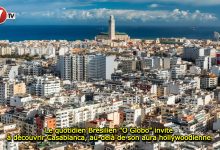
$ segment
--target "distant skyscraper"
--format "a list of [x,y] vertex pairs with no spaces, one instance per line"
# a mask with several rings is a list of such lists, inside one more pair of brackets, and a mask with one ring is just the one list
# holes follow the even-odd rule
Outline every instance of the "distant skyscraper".
[[113,15],[111,15],[109,21],[109,36],[110,40],[114,40],[115,38],[115,20]]

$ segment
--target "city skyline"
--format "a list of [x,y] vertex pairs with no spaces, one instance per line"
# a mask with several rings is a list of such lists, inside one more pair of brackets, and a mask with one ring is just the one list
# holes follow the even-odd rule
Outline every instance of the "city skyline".
[[167,26],[171,25],[182,26],[217,26],[220,24],[219,17],[220,17],[218,7],[220,6],[220,2],[216,0],[206,1],[187,0],[183,2],[175,0],[165,0],[167,1],[158,0],[154,1],[150,0],[141,0],[135,1],[136,3],[125,0],[116,0],[112,1],[106,0],[94,0],[90,1],[86,0],[81,1],[77,0],[67,0],[63,1],[57,0],[53,1],[47,0],[42,0],[38,1],[34,0],[24,0],[20,1],[12,0],[10,1],[4,0],[1,2],[1,6],[5,7],[8,11],[16,13],[17,17],[15,21],[9,21],[4,25],[106,25],[106,20],[110,15],[114,15],[118,25],[130,25],[134,26],[141,25],[154,25]]
[[[202,10],[202,8],[213,8],[220,5],[218,1],[213,0],[209,2],[202,0],[198,4],[191,0],[186,0],[182,3],[172,0],[165,2],[161,0],[138,0],[134,3],[124,0],[90,0],[63,0],[38,0],[22,0],[18,3],[14,0],[3,1],[8,13],[1,6],[0,11],[0,19],[3,24],[0,29],[0,150],[41,150],[45,149],[52,150],[145,150],[177,149],[181,150],[220,149],[220,88],[220,29],[217,11],[213,10]],[[173,4],[175,8],[168,8],[164,5]],[[12,19],[12,14],[16,14],[16,18]]]

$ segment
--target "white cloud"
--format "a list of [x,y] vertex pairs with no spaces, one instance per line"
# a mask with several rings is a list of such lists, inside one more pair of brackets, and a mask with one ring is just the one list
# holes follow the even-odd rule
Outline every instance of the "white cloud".
[[105,1],[106,3],[106,1],[117,2],[129,2],[133,3],[140,2],[155,2],[153,3],[157,2],[155,3],[159,2],[166,3],[173,2],[178,3],[182,3],[194,5],[220,5],[220,0],[133,0],[135,1],[129,0],[94,0],[92,1],[97,1],[101,2]]
[[24,13],[20,13],[23,14],[18,16],[22,17],[26,16],[43,17],[65,20],[66,21],[72,21],[76,23],[79,21],[89,22],[96,23],[100,21],[106,21],[110,15],[114,15],[117,20],[118,21],[128,23],[126,22],[133,23],[142,23],[157,22],[173,23],[174,22],[179,23],[184,22],[207,22],[209,23],[218,19],[217,18],[214,14],[199,12],[201,11],[197,10],[193,12],[176,9],[172,11],[166,10],[132,10],[116,9],[112,9],[100,8],[102,9],[97,9],[83,10],[77,9],[67,10],[63,9],[62,11],[50,11],[40,12]]
[[80,10],[73,10],[65,11],[60,17],[64,18],[73,19],[95,20],[106,19],[109,15],[113,14],[118,20],[125,21],[140,21],[144,22],[157,20],[166,21],[170,21],[174,20],[179,21],[181,20],[186,21],[213,21],[217,19],[215,15],[207,13],[203,13],[197,10],[198,11],[193,12],[176,9],[172,11],[164,10],[157,10],[153,11],[147,10],[146,11],[142,10],[123,10],[107,9],[103,8],[103,9]]
[[220,1],[218,0],[194,0],[193,2],[190,0],[186,0],[186,3],[190,4],[201,5],[220,5]]
[[[195,5],[219,5],[220,4],[220,0],[166,0],[166,2],[172,2],[181,3],[185,3]],[[155,0],[159,2],[164,2],[164,0]],[[150,0],[142,0],[145,1],[152,1]]]
[[150,7],[148,8],[155,8],[159,7],[159,4],[152,4],[148,6]]

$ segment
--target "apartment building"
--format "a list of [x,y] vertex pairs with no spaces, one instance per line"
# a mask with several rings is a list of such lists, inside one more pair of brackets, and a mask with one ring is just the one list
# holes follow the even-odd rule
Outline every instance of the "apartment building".
[[9,106],[10,102],[10,97],[14,96],[12,95],[21,94],[25,94],[26,92],[26,87],[25,83],[21,82],[8,81],[4,80],[2,81],[0,81],[0,103],[3,104],[8,104]]
[[67,54],[66,55],[60,56],[58,61],[60,74],[61,75],[61,79],[75,81],[85,81],[100,80],[104,80],[106,77],[106,58],[104,55],[98,54],[94,55],[90,54],[86,55],[74,54],[75,55]]
[[201,84],[201,88],[204,89],[209,89],[216,88],[216,87],[218,83],[218,77],[217,76],[213,74],[208,74],[210,75],[205,75],[201,76],[200,80]]
[[51,75],[45,75],[41,77],[35,77],[34,80],[31,84],[31,93],[36,95],[38,96],[45,97],[50,96],[54,94],[58,94],[60,92],[61,88],[60,85],[61,87],[60,79],[57,77],[55,77]]

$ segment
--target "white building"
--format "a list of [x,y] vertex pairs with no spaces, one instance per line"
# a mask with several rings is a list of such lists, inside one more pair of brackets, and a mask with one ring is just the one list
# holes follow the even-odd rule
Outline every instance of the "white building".
[[126,108],[124,109],[125,117],[125,122],[128,124],[133,124],[137,126],[139,126],[141,123],[143,114],[142,116],[142,112],[143,113],[142,109],[138,106],[134,106],[130,108]]
[[185,103],[190,104],[197,106],[203,106],[209,104],[210,102],[213,98],[214,97],[212,93],[200,93],[204,95],[194,95],[185,97],[184,100]]
[[15,81],[9,81],[7,78],[6,80],[0,81],[0,104],[8,104],[6,105],[10,104],[10,97],[11,97],[15,94],[22,94],[26,92],[26,86],[23,82],[19,83],[13,82]]
[[109,100],[106,102],[102,102],[91,104],[84,105],[80,107],[70,107],[72,106],[57,109],[53,110],[44,110],[47,111],[51,111],[56,114],[56,128],[71,127],[75,125],[76,125],[80,127],[84,127],[86,122],[89,121],[96,119],[100,115],[104,113],[107,114],[118,111],[119,107],[123,105],[123,101],[113,101]]
[[202,90],[203,89],[208,89],[215,88],[217,86],[218,82],[218,77],[215,75],[213,74],[209,74],[211,75],[205,75],[200,78],[200,82]]
[[6,47],[1,46],[0,49],[0,55],[4,56],[5,55],[11,55],[12,54],[12,50],[11,47],[6,46]]
[[193,74],[197,75],[201,74],[201,68],[197,66],[191,66],[189,70],[191,74]]
[[186,45],[188,46],[184,47],[183,54],[183,58],[189,60],[193,60],[193,61],[200,57],[201,56],[205,56],[204,52],[205,54],[205,49],[203,48],[201,48],[195,45]]
[[204,70],[209,70],[210,69],[212,64],[211,65],[212,62],[211,57],[207,56],[203,56],[196,59],[196,66],[197,66]]
[[31,89],[31,93],[33,93],[38,96],[50,96],[54,94],[59,94],[60,90],[61,90],[60,83],[60,79],[58,77],[54,77],[50,75],[45,75],[42,77],[35,77],[34,82],[32,84]]
[[171,68],[171,73],[170,71],[171,75],[172,80],[173,79],[177,79],[183,77],[183,75],[186,73],[184,71],[186,70],[181,69],[183,68],[179,66],[175,66]]
[[78,81],[89,81],[93,79],[98,79],[105,80],[106,78],[106,58],[105,56],[100,54],[88,55],[81,55],[77,54],[75,55],[67,54],[63,56],[60,56],[59,58],[59,62],[58,60],[60,75],[61,75],[61,79],[65,80]]
[[6,139],[8,133],[9,135],[9,132],[12,136],[18,134],[19,132],[17,128],[16,129],[16,124],[7,124],[5,125],[1,124],[0,142],[0,149],[3,150],[19,150],[19,142],[17,141],[11,140],[13,141],[7,141]]
[[63,46],[59,48],[59,56],[62,55],[64,55],[69,52],[70,48],[66,46]]
[[157,77],[161,79],[169,79],[171,74],[170,74],[169,70],[159,70],[158,75]]
[[155,57],[157,56],[153,57],[148,57],[144,58],[143,63],[144,63],[144,67],[146,68],[153,69],[158,69],[162,68],[164,64],[163,65],[163,60],[159,57]]
[[141,95],[138,95],[134,94],[136,95],[126,93],[124,94],[119,96],[120,99],[123,99],[123,104],[126,104],[124,105],[128,104],[132,105],[135,104],[140,104],[144,101],[141,100],[143,99]]
[[170,96],[168,96],[167,99],[167,105],[175,105],[176,96],[172,95]]
[[5,68],[3,76],[6,78],[8,78],[12,80],[15,79],[18,74],[18,70],[19,66],[17,65],[7,65]]
[[115,71],[118,67],[118,62],[114,60],[117,58],[114,56],[106,56],[106,79],[110,80],[111,78],[111,74],[115,72]]
[[24,106],[25,103],[32,101],[32,97],[29,95],[16,95],[10,98],[10,106],[19,107],[20,107]]

